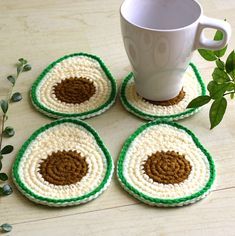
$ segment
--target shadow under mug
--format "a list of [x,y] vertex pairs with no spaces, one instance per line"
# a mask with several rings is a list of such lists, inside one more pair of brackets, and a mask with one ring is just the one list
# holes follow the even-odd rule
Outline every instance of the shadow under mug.
[[[149,100],[158,101],[168,100],[177,96],[181,92],[183,80],[183,75],[189,65],[194,50],[201,48],[216,50],[223,48],[228,43],[231,33],[231,27],[227,22],[207,17],[203,15],[203,11],[201,6],[196,0],[125,0],[121,6],[120,10],[121,20],[121,27],[124,44],[134,75],[137,93],[141,96]],[[219,41],[210,40],[204,36],[203,28],[211,28],[219,30],[223,33],[223,39]]]

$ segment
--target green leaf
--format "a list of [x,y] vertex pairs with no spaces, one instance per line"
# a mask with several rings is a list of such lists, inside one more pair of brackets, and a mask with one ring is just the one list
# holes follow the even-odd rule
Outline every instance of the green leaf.
[[209,114],[210,118],[211,128],[212,129],[220,123],[223,118],[225,112],[227,107],[227,100],[223,97],[219,99],[218,99],[213,102],[211,107],[210,110]]
[[6,78],[11,82],[14,87],[16,80],[17,79],[13,76],[11,75]]
[[[3,158],[3,156],[0,152],[0,163]],[[0,164],[1,166],[1,162]],[[1,171],[1,167],[0,169]]]
[[5,127],[5,128],[3,132],[3,134],[7,137],[13,137],[15,133],[15,132],[13,128],[9,126]]
[[8,111],[8,102],[5,100],[1,100],[1,108],[4,114]]
[[26,64],[25,66],[24,64],[23,70],[24,72],[29,71],[32,69],[31,65],[30,64]]
[[224,70],[225,69],[225,65],[224,62],[219,59],[217,61],[216,59],[216,64],[219,69]]
[[8,180],[8,177],[6,173],[0,173],[0,179],[1,181],[5,181]]
[[8,154],[12,152],[14,148],[12,145],[7,145],[1,150],[1,154],[6,155],[4,154]]
[[0,159],[0,171],[2,168],[2,163]]
[[222,97],[227,90],[228,87],[230,86],[229,83],[227,83],[219,84],[214,81],[210,81],[207,87],[207,88],[210,93],[210,97],[214,99],[218,99]]
[[235,84],[233,82],[229,82],[228,85],[227,90],[225,91],[230,91],[228,92],[234,91],[235,87]]
[[233,77],[231,78],[235,79],[235,50],[233,50],[228,57],[226,61],[226,65],[225,65],[227,73],[228,73]]
[[27,62],[27,60],[23,58],[21,58],[17,60],[22,64],[26,64]]
[[211,99],[209,96],[205,95],[206,96],[200,96],[194,99],[188,104],[187,108],[197,108],[202,106],[208,103]]
[[218,58],[214,55],[213,51],[204,49],[198,49],[198,51],[203,58],[208,61],[214,61]]
[[216,51],[214,51],[215,55],[220,58],[223,57],[227,49],[227,44],[225,47],[220,50]]
[[22,97],[21,93],[17,92],[16,92],[12,95],[11,100],[13,102],[17,102],[21,100],[22,100],[23,97]]
[[233,99],[234,99],[234,95],[235,93],[234,92],[230,94],[230,98]]
[[13,231],[12,230],[12,225],[11,225],[7,223],[6,223],[4,224],[3,224],[0,226],[3,233],[4,232],[5,233]]
[[218,68],[215,68],[212,74],[213,80],[218,83],[222,83],[230,81],[230,79],[226,72]]
[[[214,52],[215,55],[220,58],[220,57],[224,56],[225,53],[227,49],[227,44],[225,47],[219,50],[215,51]],[[214,39],[215,41],[219,41],[223,39],[223,33],[220,31],[218,29],[214,37]]]
[[17,64],[17,78],[21,72],[27,71],[31,70],[31,66],[30,64],[26,64],[28,63],[26,59],[22,58],[21,57],[18,61],[20,62]]
[[13,189],[12,188],[9,184],[5,184],[2,189],[3,191],[3,195],[7,196],[8,195],[12,194],[13,193]]
[[223,33],[221,31],[217,30],[214,37],[214,40],[219,41],[223,39]]

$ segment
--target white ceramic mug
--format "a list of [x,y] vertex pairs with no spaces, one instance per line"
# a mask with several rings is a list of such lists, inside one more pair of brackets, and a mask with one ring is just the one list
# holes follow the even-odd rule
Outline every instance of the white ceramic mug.
[[[141,96],[149,100],[158,101],[168,100],[177,96],[182,88],[182,77],[189,64],[194,50],[201,48],[216,50],[223,48],[227,44],[231,34],[231,27],[227,22],[207,17],[203,15],[203,11],[201,5],[194,0],[125,0],[120,9],[122,34],[125,48],[133,70],[136,86],[137,93]],[[213,28],[219,30],[223,33],[223,40],[219,41],[210,40],[204,36],[203,28]]]

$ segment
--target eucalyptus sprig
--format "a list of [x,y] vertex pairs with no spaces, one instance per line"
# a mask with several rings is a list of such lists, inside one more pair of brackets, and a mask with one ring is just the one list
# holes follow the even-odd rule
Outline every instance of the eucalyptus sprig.
[[[2,110],[1,120],[0,131],[0,182],[4,182],[8,180],[8,176],[5,172],[1,172],[2,168],[2,160],[4,156],[9,154],[13,151],[14,147],[11,145],[5,145],[3,148],[2,145],[3,141],[3,137],[10,137],[14,136],[15,132],[13,128],[9,126],[5,127],[5,124],[8,117],[7,115],[9,106],[11,102],[17,102],[21,100],[22,99],[22,95],[18,92],[17,92],[13,94],[13,89],[19,76],[23,72],[31,70],[31,68],[30,63],[29,65],[26,59],[20,58],[17,64],[16,75],[8,75],[7,80],[11,83],[11,87],[6,98],[0,101],[0,110]],[[9,195],[12,193],[12,189],[10,185],[9,184],[5,184],[2,186],[0,186],[0,196],[4,196]]]
[[[222,120],[226,110],[227,106],[227,96],[229,95],[232,100],[234,98],[235,90],[235,49],[230,53],[226,60],[220,59],[225,55],[227,48],[227,46],[222,49],[215,51],[203,49],[199,49],[198,51],[203,58],[208,61],[215,61],[215,67],[212,74],[212,81],[209,82],[207,88],[209,95],[200,96],[194,99],[188,104],[187,108],[197,108],[202,106],[212,101],[209,113],[210,122],[211,126],[210,129],[212,129],[218,125]],[[217,31],[213,39],[217,41],[223,39],[223,35],[221,31]]]

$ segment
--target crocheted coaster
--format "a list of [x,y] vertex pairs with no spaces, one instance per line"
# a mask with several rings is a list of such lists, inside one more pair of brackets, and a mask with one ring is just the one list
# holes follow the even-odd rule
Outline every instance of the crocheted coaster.
[[213,159],[194,134],[186,128],[178,124],[163,120],[149,122],[142,126],[134,132],[125,143],[120,155],[117,165],[117,175],[121,184],[128,192],[141,201],[151,205],[161,206],[166,207],[181,206],[196,202],[207,195],[211,189],[215,179],[215,167]]
[[135,85],[134,80],[133,73],[130,73],[124,80],[121,87],[121,91],[120,95],[121,101],[124,107],[130,112],[143,119],[149,120],[153,120],[158,118],[172,120],[178,120],[192,115],[200,110],[195,108],[185,109],[191,100],[200,95],[206,95],[206,90],[205,85],[195,65],[191,63],[186,71],[183,79],[183,88],[178,96],[174,98],[167,101],[157,102],[150,101],[143,98],[136,93]]
[[113,171],[113,161],[107,149],[98,135],[93,128],[80,120],[72,118],[66,118],[52,122],[42,127],[32,134],[32,136],[24,143],[17,156],[13,166],[13,178],[16,185],[25,196],[34,202],[46,205],[59,207],[64,206],[75,205],[87,202],[97,197],[106,189],[110,182]]
[[65,117],[76,117],[83,119],[98,115],[102,113],[109,108],[114,102],[116,97],[117,91],[116,81],[112,76],[110,72],[101,59],[96,56],[84,53],[74,53],[76,54],[67,55],[50,64],[41,74],[33,84],[31,94],[32,102],[37,109],[48,116],[56,118]]

